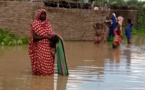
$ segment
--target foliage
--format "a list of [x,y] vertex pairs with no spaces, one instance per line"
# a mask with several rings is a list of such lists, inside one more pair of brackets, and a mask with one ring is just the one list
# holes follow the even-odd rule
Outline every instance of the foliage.
[[110,4],[111,3],[116,3],[120,4],[125,3],[125,0],[108,0]]
[[139,3],[139,1],[137,0],[128,0],[127,3],[129,5],[135,5]]
[[81,1],[79,0],[72,0],[75,1]]
[[24,37],[17,37],[12,33],[5,29],[0,29],[0,45],[17,45],[28,44],[28,38]]
[[[145,37],[145,28],[141,29],[139,29],[133,28],[132,33],[133,37],[135,35],[143,37]],[[126,39],[125,32],[125,27],[123,27],[122,30],[123,30],[123,34],[122,39]]]
[[133,35],[137,35],[145,37],[145,29],[143,28],[144,29],[139,29],[139,30],[134,28],[132,32]]
[[145,28],[144,23],[144,18],[145,14],[144,13],[144,9],[141,8],[138,13],[137,20],[137,29],[139,30],[143,30],[141,29]]

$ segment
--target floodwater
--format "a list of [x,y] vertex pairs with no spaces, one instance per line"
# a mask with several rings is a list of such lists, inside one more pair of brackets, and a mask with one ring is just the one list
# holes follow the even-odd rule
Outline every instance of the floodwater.
[[0,49],[0,90],[145,90],[145,42],[144,38],[142,38],[134,37],[133,44],[131,45],[126,45],[125,41],[122,42],[121,46],[117,49],[112,50],[111,43],[108,43],[94,44],[93,41],[71,41],[67,42],[67,41],[64,42],[66,53],[67,62],[70,76],[65,77],[67,76],[58,76],[57,73],[57,69],[55,64],[55,74],[51,76],[33,76],[31,72],[31,65],[30,60],[28,54],[28,47],[27,45],[19,46],[1,46]]

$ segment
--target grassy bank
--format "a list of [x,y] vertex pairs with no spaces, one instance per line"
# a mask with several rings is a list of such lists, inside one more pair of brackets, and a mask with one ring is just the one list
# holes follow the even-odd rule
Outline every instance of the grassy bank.
[[28,44],[28,38],[26,37],[19,37],[10,32],[6,29],[0,29],[0,45],[21,45]]
[[[133,37],[134,35],[137,36],[145,37],[145,29],[144,28],[140,29],[137,29],[133,28],[132,33]],[[121,38],[126,39],[125,32],[125,28],[123,28],[123,37]]]
[[134,34],[132,35],[140,35],[144,37],[145,37],[145,29],[141,29],[137,30],[138,29],[133,29],[132,33]]
[[[6,29],[0,29],[0,45],[10,46],[19,45],[23,45],[28,44],[28,37],[19,37],[10,32]],[[135,35],[143,37],[145,37],[145,29],[133,29],[132,31],[133,37]],[[125,28],[123,28],[123,37],[122,37],[125,41],[126,37],[124,32],[125,30]]]

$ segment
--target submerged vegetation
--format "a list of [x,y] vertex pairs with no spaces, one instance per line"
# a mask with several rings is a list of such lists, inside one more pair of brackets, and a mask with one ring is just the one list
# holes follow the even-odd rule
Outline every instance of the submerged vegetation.
[[5,29],[0,29],[0,45],[21,45],[28,44],[28,38],[26,37],[19,37],[17,36]]

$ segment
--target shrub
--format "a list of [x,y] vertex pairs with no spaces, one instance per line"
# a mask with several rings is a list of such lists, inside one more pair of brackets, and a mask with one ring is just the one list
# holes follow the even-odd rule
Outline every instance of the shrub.
[[6,29],[0,29],[0,45],[17,45],[28,44],[28,38],[26,37],[18,37],[12,33],[10,32]]

